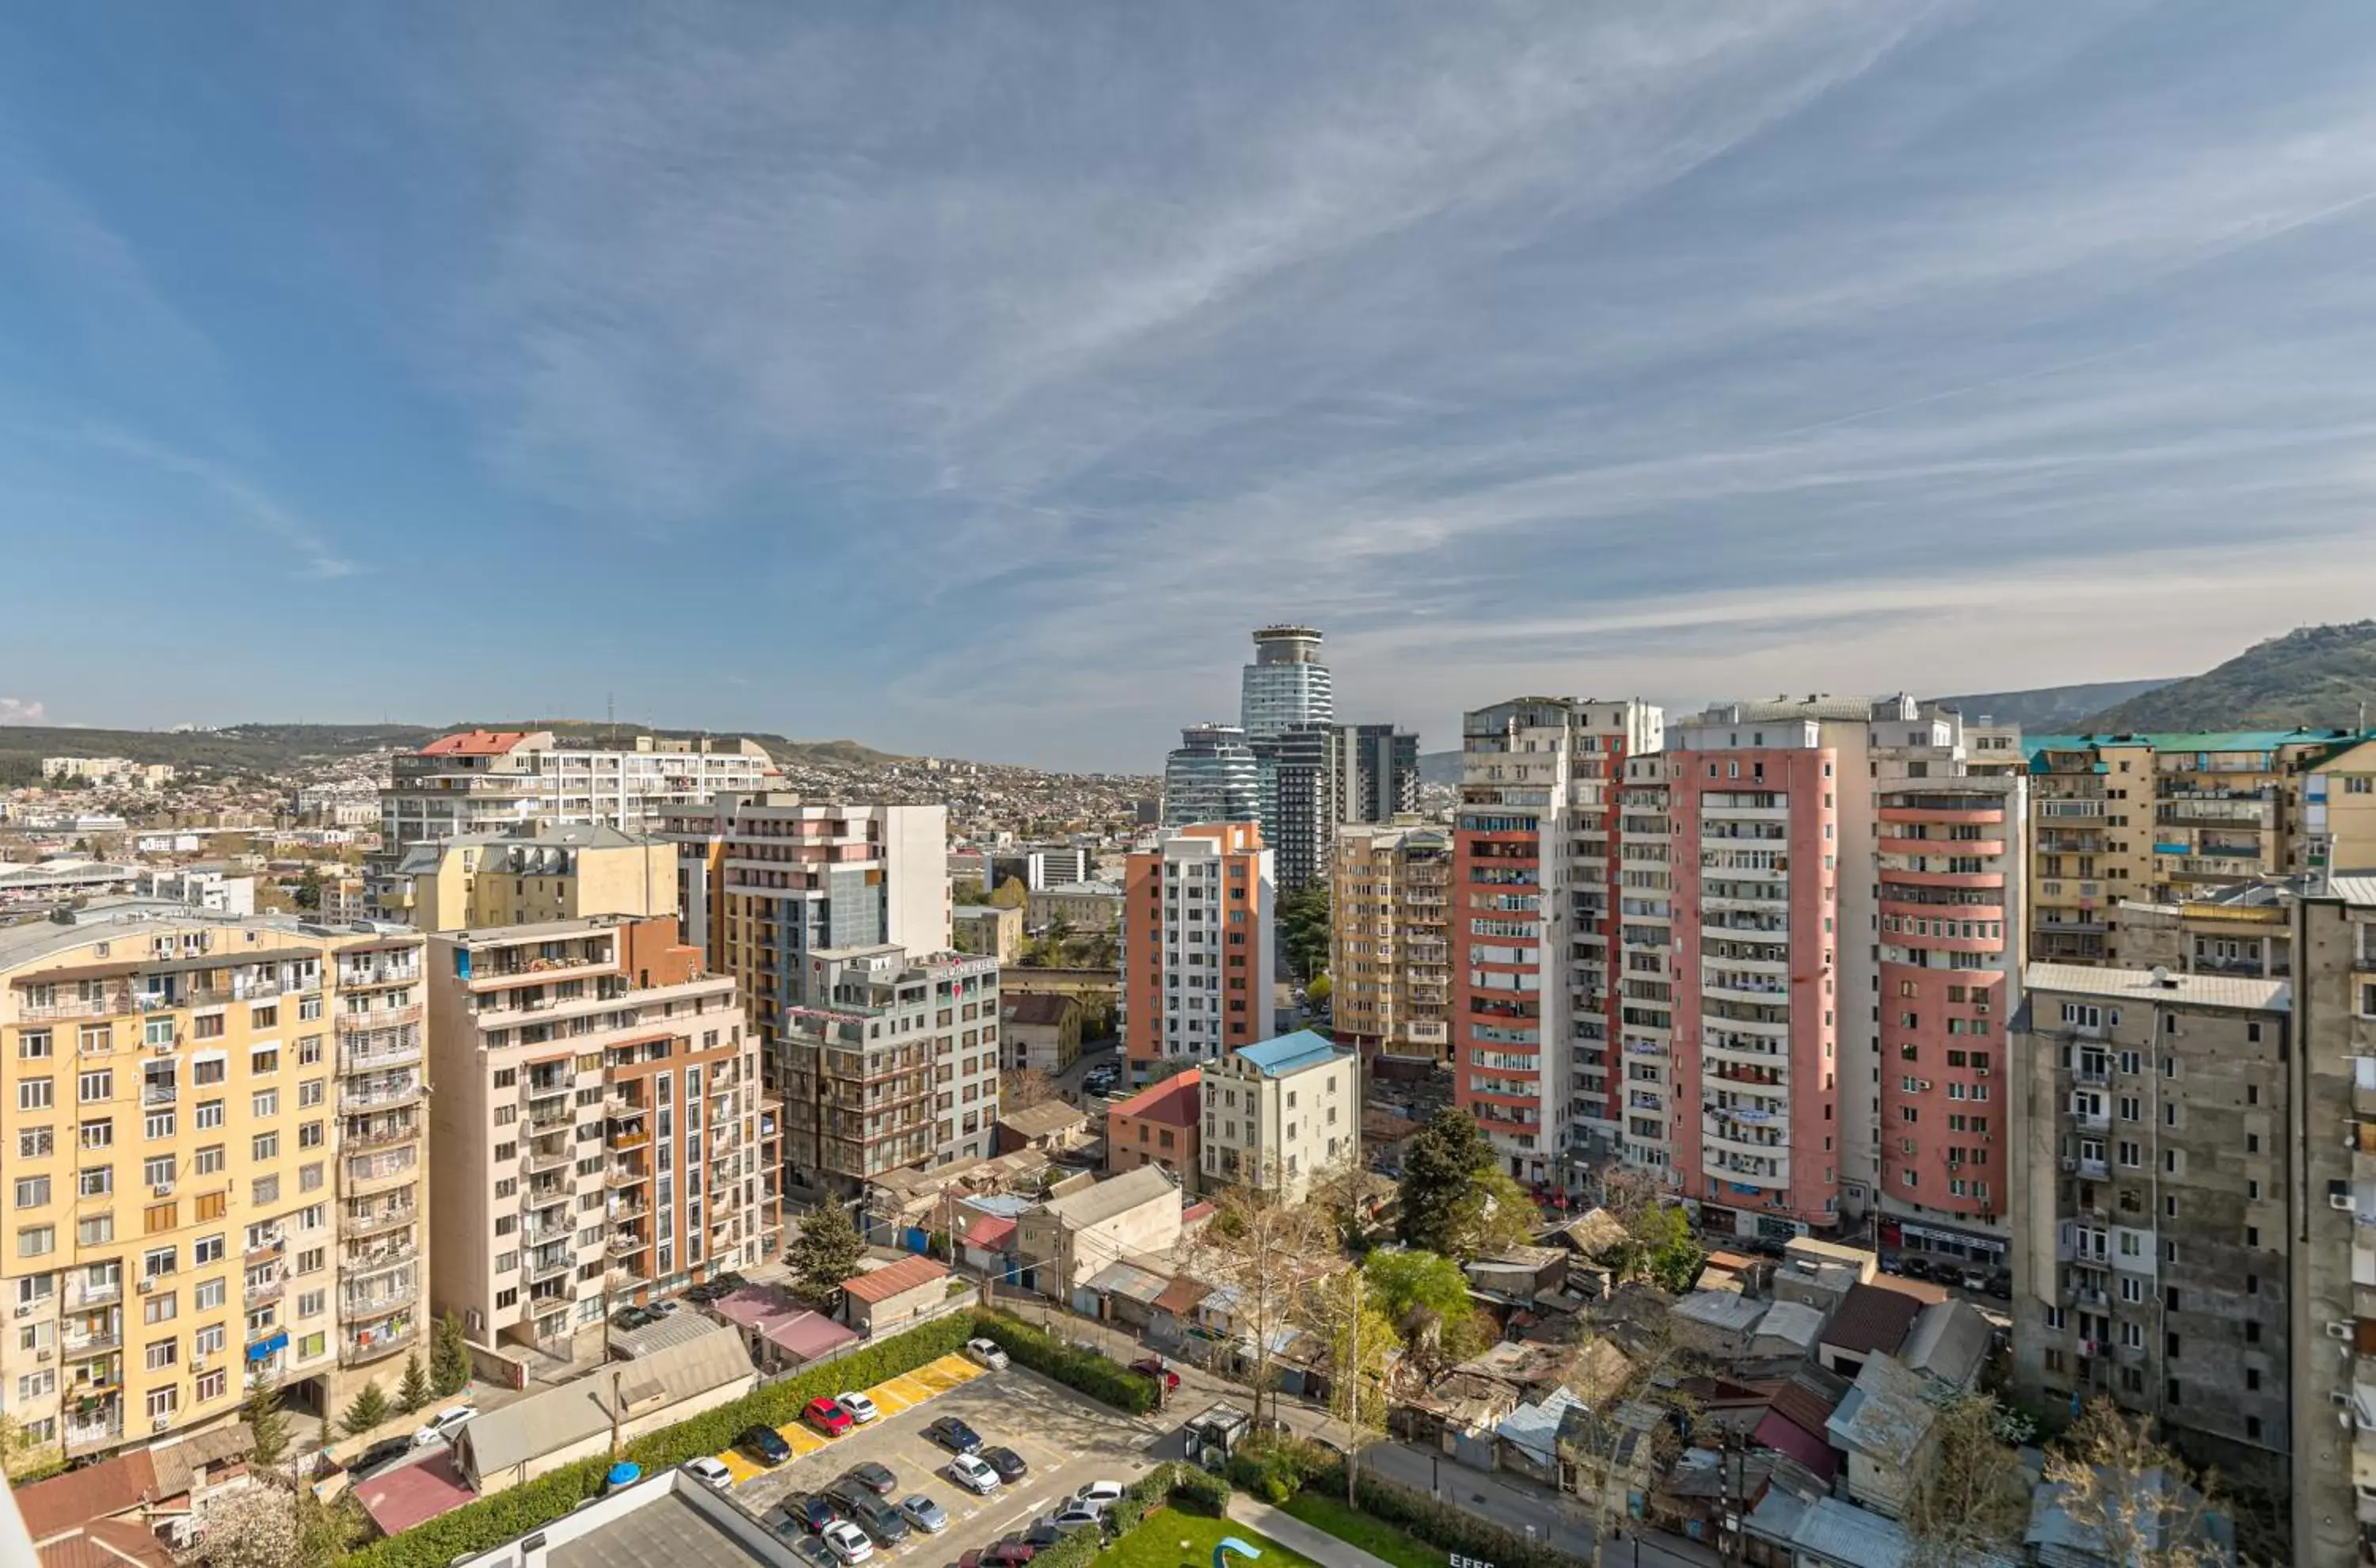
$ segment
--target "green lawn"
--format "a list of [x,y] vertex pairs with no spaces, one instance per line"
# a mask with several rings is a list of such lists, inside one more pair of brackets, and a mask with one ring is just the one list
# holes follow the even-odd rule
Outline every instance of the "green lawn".
[[1447,1554],[1346,1505],[1341,1502],[1305,1491],[1295,1494],[1281,1510],[1302,1522],[1360,1548],[1400,1568],[1443,1568]]
[[[1224,1536],[1234,1536],[1261,1550],[1260,1568],[1318,1568],[1310,1560],[1276,1542],[1226,1519],[1215,1519],[1172,1507],[1160,1510],[1099,1556],[1099,1568],[1211,1568],[1214,1548]],[[1432,1560],[1427,1568],[1442,1568]],[[1244,1561],[1231,1557],[1234,1564]]]

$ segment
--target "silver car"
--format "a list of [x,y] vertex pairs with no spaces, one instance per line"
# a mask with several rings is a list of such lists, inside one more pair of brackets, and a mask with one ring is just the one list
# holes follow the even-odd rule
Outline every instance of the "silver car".
[[899,1511],[917,1528],[926,1533],[936,1534],[945,1529],[949,1523],[946,1514],[939,1504],[928,1496],[919,1493],[906,1497],[898,1504]]

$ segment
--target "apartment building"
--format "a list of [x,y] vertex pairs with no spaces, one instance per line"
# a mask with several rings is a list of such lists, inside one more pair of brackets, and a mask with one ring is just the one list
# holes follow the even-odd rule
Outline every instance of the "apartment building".
[[382,847],[370,864],[381,909],[391,910],[401,893],[397,869],[405,849],[462,836],[516,834],[552,826],[602,825],[637,835],[659,830],[667,813],[726,793],[762,790],[775,771],[771,759],[755,742],[636,737],[631,748],[606,748],[560,741],[549,731],[472,731],[442,737],[393,762],[390,785],[380,792]]
[[2037,961],[2135,967],[2139,957],[2124,936],[2119,906],[2124,900],[2179,905],[2233,885],[2309,865],[2312,850],[2303,833],[2311,778],[2323,794],[2365,764],[2343,762],[2358,750],[2346,731],[2299,731],[2042,737],[2032,742],[2029,956]]
[[1384,823],[1419,810],[1419,735],[1387,722],[1333,725],[1329,762],[1330,816],[1336,824]]
[[2289,869],[2296,872],[2353,872],[2376,868],[2376,738],[2362,734],[2300,754],[2287,778],[2287,804],[2297,831],[2289,847]]
[[1450,1013],[1453,981],[1448,914],[1454,837],[1443,829],[1420,826],[1414,821],[1391,826],[1361,824],[1340,826],[1336,843],[1331,909],[1331,1003],[1335,1038],[1363,1053],[1417,1057],[1450,1063]]
[[369,1381],[392,1393],[405,1351],[422,1345],[421,1288],[430,1258],[423,1212],[422,938],[399,928],[331,931],[281,917],[208,917],[182,905],[110,898],[0,934],[0,1133],[11,1220],[0,1276],[14,1333],[0,1340],[0,1397],[38,1449],[70,1462],[235,1420],[248,1377],[277,1381],[293,1408],[336,1411]]
[[2159,904],[2139,899],[2122,899],[2115,908],[2123,950],[2134,968],[2164,967],[2183,973],[2230,974],[2259,978],[2287,978],[2292,968],[2292,888],[2299,879],[2267,877],[2215,888],[2181,903]]
[[790,1179],[804,1187],[850,1197],[862,1192],[869,1181],[895,1170],[993,1155],[999,1099],[1000,1032],[999,965],[991,957],[941,951],[913,956],[894,944],[811,951],[801,1002],[786,1009],[765,1048],[768,1089],[783,1112],[783,1156]]
[[598,1332],[613,1308],[665,1297],[709,1276],[754,1264],[773,1252],[778,1215],[775,1115],[761,1095],[760,1060],[731,978],[707,972],[700,951],[681,942],[675,918],[595,917],[439,933],[429,939],[430,1063],[436,1088],[430,1117],[430,1151],[438,1168],[430,1213],[441,1243],[430,1287],[436,1310],[459,1312],[473,1340],[566,1354],[576,1335]]
[[1265,844],[1273,849],[1276,873],[1281,892],[1295,892],[1326,877],[1335,820],[1332,796],[1336,727],[1314,720],[1288,723],[1267,737],[1249,742],[1257,769],[1257,813]]
[[1200,822],[1259,820],[1263,798],[1262,765],[1248,745],[1243,729],[1227,724],[1203,723],[1183,727],[1181,745],[1166,756],[1162,822],[1166,826],[1182,826]]
[[571,825],[502,835],[473,834],[412,846],[400,858],[390,915],[426,932],[437,932],[582,919],[600,915],[641,916],[673,915],[679,903],[676,846],[656,836],[625,833],[601,825]]
[[728,797],[670,813],[663,831],[678,847],[680,901],[686,940],[707,953],[710,968],[735,979],[765,1046],[781,1035],[789,1008],[804,998],[814,952],[889,944],[914,953],[941,953],[953,945],[944,806],[814,803],[787,793]]
[[1334,719],[1333,682],[1329,668],[1320,660],[1323,634],[1314,628],[1279,624],[1253,631],[1254,660],[1241,668],[1241,721],[1248,742],[1271,740],[1294,724],[1327,724]]
[[2290,1248],[2287,1297],[2291,1305],[2291,1561],[2318,1563],[2376,1561],[2376,875],[2311,876],[2287,906],[2292,932],[2291,1016],[2295,1045],[2285,1063],[2288,1120],[2274,1130],[2286,1147],[2286,1192],[2301,1195],[2286,1228]]
[[[1662,953],[1668,908],[1663,824],[1641,836],[1656,870],[1624,871],[1610,844],[1629,758],[1657,751],[1663,740],[1662,711],[1641,702],[1524,696],[1464,715],[1462,800],[1455,821],[1448,926],[1454,981],[1451,1035],[1457,1104],[1476,1119],[1518,1179],[1567,1182],[1574,1158],[1592,1147],[1606,1155],[1618,1125],[1615,1109],[1633,1084],[1610,1071],[1611,1029],[1638,1019],[1644,1043],[1657,1044],[1656,1107],[1643,1118],[1665,1132],[1665,1052],[1669,1023]],[[1639,1002],[1621,1002],[1612,908],[1640,910]]]
[[2297,1347],[2292,1301],[2300,1213],[2290,1197],[2288,1164],[2307,1108],[2292,1099],[2299,1071],[2289,1046],[2292,995],[2288,981],[2033,962],[2010,1034],[2014,1383],[2025,1396],[2057,1405],[2099,1396],[2156,1419],[2176,1446],[2236,1480],[2287,1494],[2295,1420],[2289,1386]]
[[1198,1158],[1204,1190],[1232,1184],[1276,1194],[1285,1203],[1301,1202],[1314,1176],[1358,1156],[1360,1102],[1359,1057],[1315,1032],[1306,1029],[1225,1052],[1202,1069],[1199,1097],[1203,1120]]
[[1121,1026],[1133,1087],[1150,1083],[1157,1064],[1177,1057],[1207,1061],[1269,1037],[1276,978],[1276,899],[1272,857],[1253,822],[1218,822],[1162,830],[1152,848],[1131,854],[1126,864],[1121,938]]

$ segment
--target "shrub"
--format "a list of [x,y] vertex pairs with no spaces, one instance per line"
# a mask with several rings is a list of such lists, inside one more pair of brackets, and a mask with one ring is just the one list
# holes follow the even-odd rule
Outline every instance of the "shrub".
[[[1446,1504],[1425,1493],[1384,1479],[1363,1468],[1357,1475],[1355,1499],[1361,1513],[1450,1553],[1484,1559],[1503,1568],[1582,1568],[1584,1561],[1520,1532],[1503,1528]],[[1341,1461],[1334,1461],[1307,1474],[1305,1485],[1323,1495],[1342,1499],[1345,1482]]]
[[1154,1380],[1096,1352],[1076,1349],[1045,1331],[1002,1313],[984,1309],[974,1314],[975,1333],[997,1342],[1012,1360],[1110,1405],[1134,1414],[1145,1414],[1156,1408],[1160,1397]]
[[1194,1467],[1182,1465],[1176,1467],[1178,1473],[1170,1484],[1170,1500],[1191,1511],[1217,1518],[1226,1512],[1230,1486],[1219,1478]]

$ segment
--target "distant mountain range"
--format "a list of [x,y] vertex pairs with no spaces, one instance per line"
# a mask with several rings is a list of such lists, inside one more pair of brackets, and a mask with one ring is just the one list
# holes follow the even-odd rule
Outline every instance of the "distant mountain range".
[[2011,692],[1955,695],[1927,699],[1959,711],[1968,722],[1978,722],[1984,716],[1991,722],[2018,724],[2026,731],[2045,733],[2085,730],[2092,717],[2116,705],[2180,683],[2179,677],[2152,680],[2085,683]]

